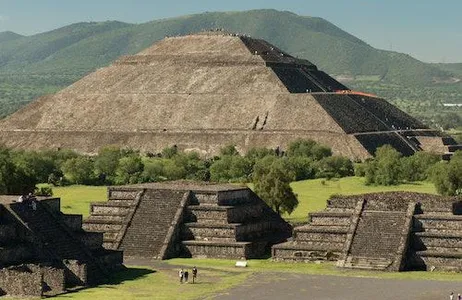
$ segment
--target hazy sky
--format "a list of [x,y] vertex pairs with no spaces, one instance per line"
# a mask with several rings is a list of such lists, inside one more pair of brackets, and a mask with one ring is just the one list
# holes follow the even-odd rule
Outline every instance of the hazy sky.
[[300,15],[322,17],[377,48],[407,53],[421,60],[431,62],[462,62],[462,0],[302,0],[165,0],[161,1],[157,0],[0,0],[0,32],[8,30],[27,35],[47,31],[76,22],[91,21],[117,20],[133,23],[140,23],[162,18],[166,18],[208,11],[236,11],[252,9],[271,8],[291,11]]

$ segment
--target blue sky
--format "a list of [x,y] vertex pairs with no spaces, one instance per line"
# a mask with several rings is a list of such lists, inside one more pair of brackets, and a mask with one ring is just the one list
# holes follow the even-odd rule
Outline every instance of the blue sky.
[[234,0],[230,1],[212,0],[123,0],[0,0],[0,32],[9,30],[22,34],[29,35],[50,30],[76,22],[91,21],[117,20],[133,23],[140,23],[162,18],[166,18],[208,11],[238,11],[251,9],[268,8],[291,11],[300,15],[322,17],[377,48],[407,53],[423,61],[436,62],[462,62],[462,0],[330,0]]

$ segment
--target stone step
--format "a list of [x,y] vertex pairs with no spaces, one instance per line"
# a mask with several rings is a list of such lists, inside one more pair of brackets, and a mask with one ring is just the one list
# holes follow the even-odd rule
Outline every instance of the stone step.
[[425,249],[419,250],[422,251],[427,251],[437,253],[462,253],[462,247],[457,246],[453,245],[442,245],[440,246],[426,246]]
[[343,266],[347,268],[361,269],[370,270],[385,270],[389,267],[390,267],[393,262],[393,260],[388,258],[370,257],[349,256]]
[[455,214],[449,215],[445,215],[430,213],[426,213],[424,214],[420,214],[414,215],[414,218],[418,220],[436,220],[455,221],[462,221],[462,215],[453,215]]
[[213,257],[216,258],[239,259],[245,259],[258,257],[263,254],[265,249],[265,245],[261,244],[256,244],[248,242],[232,242],[210,241],[193,241],[189,240],[187,241],[183,241],[182,244],[184,248],[185,255],[190,257],[197,258]]
[[296,250],[317,251],[338,251],[338,252],[343,250],[343,244],[337,243],[322,242],[318,242],[290,241],[291,242],[287,242],[279,244],[273,246],[273,248],[292,250]]
[[462,259],[462,252],[454,251],[453,252],[447,251],[448,252],[436,251],[425,250],[423,251],[417,251],[415,254],[419,257],[428,257],[447,258],[453,258]]
[[293,261],[307,261],[305,262],[322,260],[337,261],[340,257],[341,251],[335,251],[327,249],[320,247],[317,248],[313,247],[308,248],[294,243],[295,242],[288,242],[272,246],[272,260]]
[[303,225],[305,226],[301,226],[294,228],[294,231],[298,233],[299,232],[307,232],[326,233],[348,233],[349,227],[350,226],[323,226],[307,225]]
[[308,218],[310,225],[329,226],[348,226],[350,222],[351,214],[349,213],[332,212],[328,212],[324,211],[324,212],[309,213]]
[[228,224],[228,220],[226,218],[222,219],[213,219],[199,218],[201,219],[193,220],[189,219],[188,222],[189,223],[194,223],[192,222],[199,224],[203,224],[209,226],[215,224]]
[[114,214],[108,215],[110,214],[104,215],[105,214],[100,215],[96,214],[92,214],[90,217],[85,220],[86,223],[103,222],[107,223],[111,223],[115,222],[118,223],[122,223],[125,219],[127,215],[128,214]]
[[103,214],[107,215],[108,214],[127,214],[133,206],[117,204],[118,205],[111,205],[107,203],[102,204],[94,203],[96,204],[91,204],[91,214],[99,214],[99,215]]
[[219,238],[236,239],[236,228],[240,224],[219,224],[215,223],[213,224],[191,223],[185,223],[183,226],[182,235],[183,239],[200,240],[211,240],[215,238]]
[[462,248],[462,233],[458,232],[415,232],[411,237],[411,241],[413,249],[419,249],[431,247],[440,247],[447,248],[445,247],[458,248]]
[[85,222],[82,227],[84,230],[89,231],[97,232],[114,231],[119,231],[122,227],[122,223],[120,222],[115,222],[111,223],[105,222]]
[[122,189],[118,190],[116,187],[115,189],[111,188],[108,195],[109,200],[117,199],[120,200],[131,200],[135,199],[140,190],[136,189]]
[[407,262],[410,268],[418,270],[441,271],[462,272],[462,253],[447,252],[433,251],[418,251],[410,256]]
[[130,206],[135,204],[134,199],[109,199],[106,203],[112,205],[116,204],[117,205],[126,205]]
[[298,242],[316,242],[325,241],[344,244],[343,243],[345,242],[346,238],[346,233],[337,233],[315,232],[295,232],[293,236],[294,239]]
[[436,216],[426,216],[424,217],[420,216],[415,218],[413,226],[415,230],[421,231],[422,230],[426,231],[435,230],[458,230],[458,231],[462,230],[462,216],[448,215],[440,215]]
[[209,205],[188,205],[187,208],[188,209],[192,211],[226,211],[229,209],[233,208],[233,206],[227,206]]

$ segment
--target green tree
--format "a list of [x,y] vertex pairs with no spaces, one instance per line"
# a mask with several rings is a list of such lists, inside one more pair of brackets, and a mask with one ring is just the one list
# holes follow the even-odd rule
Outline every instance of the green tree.
[[172,158],[176,155],[178,154],[178,147],[175,145],[171,147],[167,147],[162,150],[161,154],[163,158],[171,159]]
[[284,162],[284,159],[278,159],[271,157],[266,157],[255,164],[253,176],[253,181],[255,193],[280,215],[283,213],[291,214],[298,204],[298,200],[291,187],[290,186],[290,182],[294,179],[295,175],[290,169],[287,163]]
[[316,161],[321,159],[332,155],[332,152],[330,148],[321,145],[312,140],[298,139],[289,144],[287,152],[287,156],[292,157],[299,157],[297,156],[305,157],[309,157]]
[[95,172],[101,177],[103,175],[108,183],[113,183],[115,179],[116,175],[116,171],[118,167],[119,161],[122,156],[122,151],[118,146],[110,145],[99,149],[98,154],[95,158],[94,166],[95,168]]
[[164,173],[164,165],[162,160],[160,159],[151,159],[144,163],[144,169],[142,174],[143,182],[155,182],[163,180],[165,178]]
[[428,179],[429,175],[429,170],[437,163],[441,160],[441,156],[436,154],[431,153],[422,151],[417,151],[414,155],[407,157],[402,157],[400,162],[401,168],[401,179],[407,181],[422,181]]
[[287,159],[287,163],[290,167],[291,171],[295,174],[295,176],[294,180],[298,181],[301,180],[311,179],[315,178],[316,174],[316,168],[314,167],[314,163],[312,159],[308,157],[299,156],[296,156],[292,157],[288,157]]
[[223,155],[217,160],[212,163],[210,167],[210,180],[217,182],[247,182],[251,176],[252,170],[252,166],[249,160],[239,155]]
[[456,151],[449,162],[442,162],[437,164],[432,168],[431,173],[431,178],[439,194],[453,196],[462,194],[462,151]]
[[401,154],[390,145],[385,145],[381,147],[378,147],[376,151],[375,158],[365,163],[365,170],[366,184],[390,185],[394,185],[400,183],[400,173],[401,169],[400,162]]
[[354,173],[354,169],[353,164],[349,158],[338,156],[329,156],[331,157],[326,157],[317,162],[316,165],[318,170],[317,175],[318,178],[322,178],[324,177],[329,179],[332,178],[340,178],[353,175]]
[[239,153],[235,146],[236,145],[228,145],[220,149],[220,156],[239,156]]
[[115,179],[117,184],[131,184],[138,183],[142,181],[142,177],[141,176],[143,172],[144,166],[141,158],[138,153],[131,154],[133,155],[123,157],[119,159],[118,166],[116,170],[116,177]]
[[67,180],[72,183],[77,184],[90,184],[94,182],[95,178],[94,168],[94,164],[92,160],[88,157],[84,156],[80,156],[78,157],[69,159],[64,162],[62,166],[62,170]]

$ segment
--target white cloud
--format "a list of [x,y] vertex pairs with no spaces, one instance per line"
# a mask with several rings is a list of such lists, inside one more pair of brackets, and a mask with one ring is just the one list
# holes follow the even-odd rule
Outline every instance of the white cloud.
[[0,15],[0,22],[4,22],[9,20],[9,17],[4,15]]

